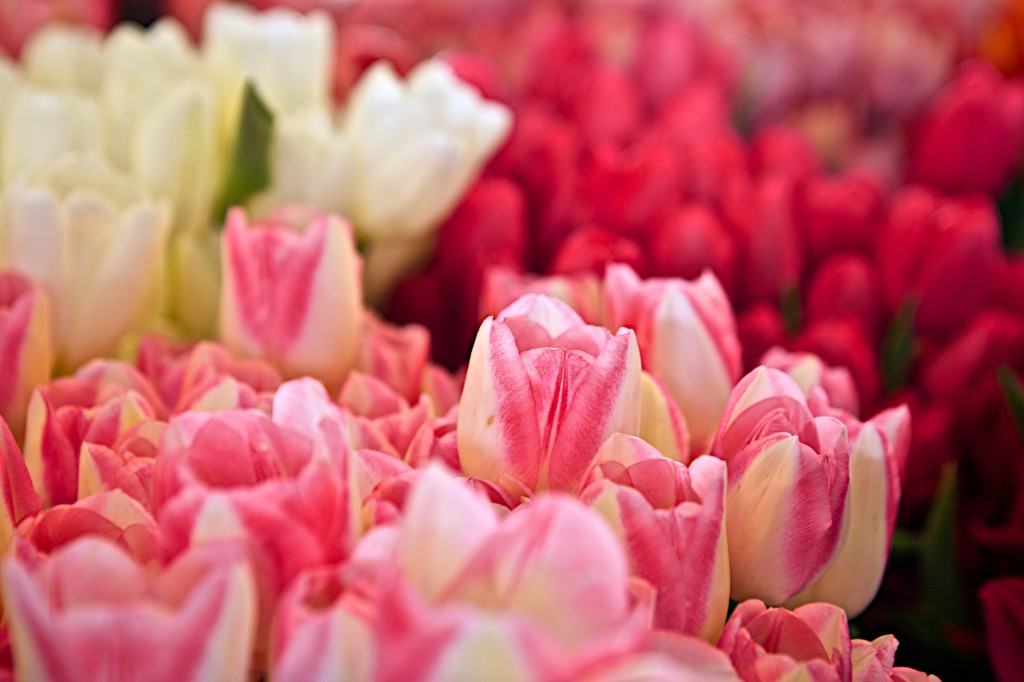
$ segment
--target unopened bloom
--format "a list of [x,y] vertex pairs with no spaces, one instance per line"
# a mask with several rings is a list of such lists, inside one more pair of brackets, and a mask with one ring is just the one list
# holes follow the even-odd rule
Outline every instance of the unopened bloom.
[[700,452],[710,443],[740,370],[740,349],[735,322],[729,301],[715,276],[708,271],[693,283],[678,279],[661,279],[641,280],[628,266],[614,265],[607,269],[604,286],[604,298],[608,325],[613,328],[620,326],[632,327],[636,332],[644,368],[659,379],[682,411],[696,452]]
[[339,386],[356,357],[362,324],[360,264],[348,226],[340,217],[312,213],[295,208],[278,211],[262,223],[250,225],[240,208],[230,212],[223,238],[220,337],[228,347],[242,356],[266,359],[277,365],[288,378],[311,374],[331,386]]
[[66,158],[49,169],[39,181],[21,181],[8,187],[0,200],[0,249],[4,267],[19,270],[46,288],[53,304],[55,353],[59,365],[71,369],[94,357],[111,354],[123,334],[137,327],[155,312],[168,229],[168,212],[164,204],[151,201],[136,185],[95,158]]
[[448,215],[487,160],[504,140],[511,126],[511,114],[504,105],[484,100],[472,87],[460,81],[441,60],[429,60],[417,66],[403,83],[390,65],[379,61],[363,75],[350,94],[341,126],[350,146],[352,194],[350,211],[358,234],[370,241],[367,273],[380,281],[372,281],[371,298],[379,298],[389,290],[394,281],[429,254],[429,237],[438,224]]
[[226,546],[202,548],[185,554],[154,577],[111,542],[85,537],[45,558],[30,556],[35,551],[26,547],[8,557],[3,566],[3,588],[18,678],[55,682],[76,680],[145,679],[165,681],[214,679],[241,682],[247,678],[252,650],[256,611],[254,581],[236,548]]
[[205,15],[202,46],[203,58],[217,77],[228,115],[227,122],[235,123],[244,82],[248,80],[253,83],[260,97],[275,114],[300,111],[308,107],[321,108],[328,106],[332,76],[333,44],[333,24],[324,12],[313,12],[305,16],[288,9],[278,9],[262,12],[238,4],[216,4]]
[[554,299],[535,294],[522,297],[495,318],[487,318],[481,327],[470,358],[458,418],[458,446],[464,473],[524,494],[548,488],[575,491],[603,442],[613,433],[638,434],[640,426],[641,368],[635,333],[624,329],[613,335],[604,328],[586,325],[568,306]]
[[814,417],[799,387],[790,377],[777,370],[759,367],[746,376],[733,390],[710,452],[728,462],[727,527],[733,599],[761,598],[770,603],[782,604],[820,575],[835,555],[848,511],[850,475],[850,454],[846,427],[833,416]]

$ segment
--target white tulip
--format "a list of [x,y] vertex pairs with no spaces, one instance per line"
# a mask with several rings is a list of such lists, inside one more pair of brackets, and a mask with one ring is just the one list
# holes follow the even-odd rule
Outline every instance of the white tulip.
[[323,109],[310,109],[281,117],[275,121],[270,152],[271,186],[250,201],[251,212],[258,218],[268,215],[276,209],[289,204],[307,204],[327,213],[349,214],[351,182],[351,162],[348,140],[332,126],[329,115]]
[[86,92],[97,91],[102,76],[101,37],[95,32],[85,28],[59,24],[52,24],[45,27],[31,39],[22,55],[22,62],[26,79],[38,86],[53,89],[71,89]]
[[511,128],[511,114],[504,105],[484,100],[472,87],[459,80],[441,60],[429,60],[416,67],[403,84],[391,66],[380,61],[366,72],[351,93],[343,124],[352,154],[353,202],[352,217],[361,236],[371,241],[420,237],[432,231],[449,213]]
[[252,81],[262,99],[275,114],[300,111],[310,107],[328,107],[330,103],[330,88],[333,75],[334,45],[333,23],[324,12],[311,12],[307,16],[284,8],[260,12],[238,5],[221,4],[211,7],[205,16],[202,48],[205,61],[216,75],[228,104],[227,111],[229,125],[235,122],[243,85],[246,80]]
[[162,258],[168,235],[168,209],[161,203],[154,203],[133,183],[97,157],[68,156],[49,169],[35,181],[19,180],[6,188],[0,201],[0,254],[3,268],[17,269],[45,287],[51,296],[54,315],[54,336],[58,362],[65,369],[72,369],[93,357],[112,354],[123,334],[133,329],[151,312],[162,274]]
[[110,157],[116,166],[125,170],[154,196],[166,197],[173,204],[175,232],[194,232],[209,227],[213,203],[224,171],[223,153],[227,144],[219,129],[215,81],[205,70],[182,27],[174,20],[163,20],[147,31],[126,23],[114,30],[103,46],[104,66],[101,99],[108,135]]
[[15,84],[5,107],[3,126],[0,130],[0,183],[7,184],[21,176],[34,178],[47,167],[69,152],[99,153],[103,146],[103,129],[101,113],[95,101],[83,93],[42,89],[21,81]]

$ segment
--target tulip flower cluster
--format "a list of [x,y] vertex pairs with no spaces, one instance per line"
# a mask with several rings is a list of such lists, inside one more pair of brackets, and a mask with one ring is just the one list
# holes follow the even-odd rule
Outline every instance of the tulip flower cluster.
[[[158,336],[142,339],[135,364],[95,359],[70,376],[35,388],[29,403],[23,449],[2,427],[2,591],[12,673],[21,680],[104,679],[110,672],[153,679],[245,679],[258,672],[282,679],[634,679],[778,679],[783,671],[842,679],[925,679],[914,671],[893,666],[894,639],[852,640],[845,623],[872,600],[887,560],[909,431],[907,410],[889,411],[863,424],[838,405],[850,397],[805,370],[811,358],[777,355],[774,368],[761,367],[728,390],[710,447],[696,445],[671,391],[701,395],[700,369],[684,368],[694,379],[666,389],[666,368],[650,363],[665,332],[656,327],[641,345],[633,329],[588,325],[565,304],[539,293],[523,296],[481,326],[463,384],[427,360],[423,330],[395,328],[371,317],[348,334],[359,342],[335,398],[313,377],[284,381],[282,374],[317,373],[288,361],[287,349],[301,345],[307,328],[329,338],[331,291],[358,290],[358,277],[336,281],[354,262],[346,232],[325,217],[300,236],[275,225],[229,234],[223,324],[242,349],[271,348],[266,360],[239,359],[219,344],[176,345]],[[622,270],[635,309],[659,312],[677,342],[738,362],[735,324],[716,280],[643,282]],[[299,320],[297,340],[276,336],[285,310],[306,310],[311,328]],[[292,301],[292,308],[255,307],[251,292],[263,287]],[[269,248],[297,253],[274,268],[257,268]],[[730,598],[743,602],[727,620]],[[316,361],[309,349],[294,361]]]

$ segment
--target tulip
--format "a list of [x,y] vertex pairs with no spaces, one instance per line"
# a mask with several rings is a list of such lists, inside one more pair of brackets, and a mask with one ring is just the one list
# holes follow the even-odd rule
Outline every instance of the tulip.
[[243,83],[248,80],[253,83],[260,97],[274,114],[281,114],[309,109],[323,109],[329,106],[334,43],[333,26],[328,15],[318,11],[303,15],[289,9],[276,9],[262,13],[238,4],[216,4],[207,11],[204,17],[202,51],[204,60],[219,81],[218,89],[223,99],[227,125],[235,125],[241,100]]
[[657,591],[654,625],[715,642],[725,621],[729,591],[729,562],[725,530],[725,504],[726,470],[724,462],[711,457],[699,457],[687,467],[665,458],[643,441],[616,433],[602,448],[592,483],[583,490],[580,497],[601,514],[616,532],[630,558],[632,572],[650,582]]
[[[201,342],[194,344],[175,344],[162,336],[145,336],[140,342],[137,353],[137,367],[149,381],[170,414],[205,408],[206,412],[214,409],[255,408],[282,383],[281,376],[273,366],[264,361],[235,359],[222,345],[211,342]],[[225,402],[210,401],[214,393]]]
[[5,559],[2,570],[5,601],[15,660],[15,673],[19,678],[55,682],[75,680],[108,680],[114,678],[164,680],[232,680],[241,682],[247,678],[252,651],[255,610],[255,586],[251,574],[238,559],[239,553],[230,547],[212,547],[188,553],[153,577],[111,542],[86,537],[44,558],[27,556],[33,551],[26,548]]
[[920,124],[909,158],[909,175],[914,180],[927,183],[946,192],[978,192],[994,195],[1003,189],[1018,167],[1024,145],[1024,83],[1004,80],[995,68],[983,61],[977,60],[964,64],[957,75],[935,99]]
[[606,273],[604,288],[607,323],[612,327],[625,326],[635,328],[644,367],[662,382],[683,413],[695,452],[701,452],[709,444],[740,370],[740,350],[735,323],[728,299],[714,275],[706,273],[693,283],[679,279],[642,281],[626,266],[611,266]]
[[827,601],[844,609],[850,618],[857,616],[871,603],[881,584],[892,542],[899,506],[901,487],[901,472],[905,467],[910,437],[910,413],[906,405],[879,413],[868,422],[860,423],[854,420],[850,428],[850,487],[848,507],[849,520],[841,534],[835,556],[824,572],[791,599],[788,604],[801,604],[816,601]]
[[1024,632],[1024,577],[1007,577],[990,581],[984,585],[979,594],[983,608],[987,633],[987,648],[997,677],[1008,682],[1022,680],[1020,667],[1017,663]]
[[[569,668],[583,660],[633,651],[641,644],[648,616],[644,602],[631,603],[627,562],[614,536],[600,518],[575,501],[563,496],[541,497],[522,507],[500,522],[483,497],[436,467],[427,469],[412,489],[399,530],[387,539],[406,588],[387,589],[380,613],[380,675],[385,679],[402,679],[398,672],[460,663],[439,679],[455,677],[480,678],[480,666],[491,661],[467,654],[482,644],[467,626],[475,622],[477,635],[482,635],[501,651],[525,648],[514,659],[525,661],[544,655],[550,665],[537,667],[534,675]],[[436,638],[446,643],[435,659],[410,658],[414,652],[423,650],[411,644]],[[452,637],[452,625],[464,636]]]
[[157,557],[158,543],[157,525],[151,514],[137,500],[120,490],[114,489],[88,496],[71,505],[59,505],[44,511],[20,524],[17,529],[17,534],[31,543],[36,550],[49,554],[83,537],[101,538],[119,546],[141,564],[149,563]]
[[567,305],[545,296],[527,295],[495,317],[486,319],[480,329],[470,359],[458,415],[458,450],[465,474],[499,485],[518,496],[549,488],[575,492],[602,443],[613,433],[637,434],[640,427],[641,369],[639,352],[633,332],[625,329],[614,335],[602,328],[586,325]]
[[243,210],[235,209],[228,216],[222,251],[223,280],[220,309],[220,337],[230,349],[241,356],[269,360],[290,378],[310,373],[332,387],[339,385],[356,358],[362,320],[359,260],[347,224],[337,216],[303,215],[302,211],[279,211],[264,223],[249,226]]
[[174,233],[200,233],[208,228],[214,199],[224,172],[223,151],[227,142],[218,126],[217,83],[203,65],[180,25],[172,20],[161,20],[146,31],[129,24],[122,24],[106,38],[102,47],[103,73],[98,98],[103,111],[110,158],[150,192],[169,201],[174,209]]
[[82,488],[80,457],[91,452],[89,445],[98,445],[114,450],[115,461],[130,459],[129,452],[141,447],[140,454],[152,456],[162,428],[156,421],[164,408],[158,396],[146,380],[127,367],[120,377],[88,377],[89,370],[105,370],[103,361],[85,366],[76,377],[55,382],[36,390],[30,399],[26,422],[24,450],[25,461],[36,489],[48,505],[73,504]]
[[496,314],[522,296],[528,294],[543,294],[560,300],[568,305],[588,324],[599,324],[602,318],[601,305],[601,283],[594,275],[588,273],[574,276],[557,276],[539,277],[526,274],[519,274],[506,267],[493,266],[488,268],[484,277],[480,298],[480,315],[485,316]]
[[512,118],[505,106],[483,100],[472,88],[460,82],[442,61],[432,59],[415,67],[404,84],[390,66],[381,61],[365,73],[349,96],[342,127],[350,146],[352,162],[352,217],[358,234],[379,250],[379,256],[371,249],[369,258],[394,273],[374,287],[380,294],[388,293],[398,275],[430,254],[427,246],[432,231],[450,212],[484,164],[508,134]]
[[24,76],[28,81],[44,88],[57,91],[78,91],[93,94],[99,89],[103,74],[102,49],[103,36],[85,26],[63,23],[53,23],[43,27],[29,42],[20,58]]
[[34,181],[66,153],[100,153],[103,143],[103,119],[101,110],[95,101],[80,92],[48,90],[16,80],[7,95],[10,99],[4,103],[4,117],[0,132],[0,180],[5,186],[21,178]]
[[855,385],[849,371],[844,367],[830,367],[814,354],[810,353],[788,352],[779,347],[772,347],[761,359],[760,365],[785,372],[795,381],[808,401],[812,413],[821,415],[830,413],[829,408],[842,410],[852,415],[859,414],[859,401]]
[[416,324],[398,326],[387,323],[368,310],[364,319],[365,326],[361,339],[355,366],[357,370],[380,380],[409,402],[415,402],[422,392],[429,359],[431,338],[427,330]]
[[813,417],[798,385],[781,371],[760,367],[749,374],[734,388],[710,452],[728,462],[727,527],[733,600],[757,597],[772,603],[783,603],[823,573],[835,554],[847,519],[850,477],[850,453],[846,427],[834,417]]
[[780,608],[768,608],[758,600],[747,600],[735,609],[718,642],[718,648],[727,653],[744,682],[766,682],[785,679],[846,680],[861,682],[871,680],[938,680],[933,677],[905,668],[892,667],[897,641],[889,635],[870,642],[850,639],[846,617],[839,607],[824,603],[809,604],[791,611]]
[[0,273],[0,345],[5,351],[0,370],[0,414],[16,434],[23,435],[27,405],[32,390],[49,379],[53,361],[53,348],[49,299],[45,292],[17,273]]
[[984,304],[996,285],[999,265],[1003,259],[1000,243],[1000,224],[992,203],[979,198],[948,199],[919,187],[910,187],[892,197],[888,223],[880,236],[880,244],[905,244],[905,249],[881,248],[878,252],[878,259],[891,311],[897,311],[906,300],[917,304],[913,327],[922,334],[944,334],[960,327]]
[[112,354],[123,334],[144,322],[146,314],[153,315],[161,266],[161,256],[166,245],[168,218],[165,206],[146,200],[136,186],[95,159],[67,159],[53,167],[40,184],[19,182],[9,186],[0,201],[0,233],[4,266],[19,270],[46,288],[53,305],[53,331],[58,367],[75,368],[93,357]]

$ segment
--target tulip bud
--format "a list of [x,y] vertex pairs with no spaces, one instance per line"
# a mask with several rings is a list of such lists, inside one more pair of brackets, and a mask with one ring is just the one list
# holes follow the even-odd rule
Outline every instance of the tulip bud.
[[909,159],[909,174],[913,179],[928,183],[946,192],[976,192],[995,194],[1002,190],[1018,166],[1024,146],[1024,83],[1017,81],[1004,81],[998,72],[986,62],[978,60],[965,64],[957,75],[935,99],[920,125]]
[[850,477],[849,446],[846,427],[834,417],[813,417],[799,387],[790,377],[777,370],[759,367],[746,376],[735,388],[726,407],[711,453],[728,461],[727,527],[733,600],[759,597],[771,603],[782,603],[800,591],[823,572],[835,554],[847,516]]
[[850,618],[860,614],[872,601],[881,583],[889,554],[899,506],[901,488],[900,479],[901,462],[905,462],[910,439],[910,413],[905,405],[881,413],[864,424],[855,423],[851,429],[849,519],[840,537],[836,555],[823,573],[790,600],[788,604],[801,604],[814,601],[827,601],[844,609]]
[[330,386],[339,386],[355,359],[362,327],[360,264],[347,223],[335,216],[303,215],[301,210],[277,212],[264,223],[249,225],[243,210],[235,209],[229,214],[223,238],[222,257],[223,274],[220,311],[220,336],[227,346],[242,356],[266,359],[277,365],[288,378],[311,374]]
[[158,572],[155,578],[111,542],[85,537],[45,558],[16,553],[3,562],[3,585],[15,662],[15,673],[19,678],[57,682],[76,680],[97,681],[111,678],[194,681],[213,679],[242,682],[248,678],[256,613],[254,579],[233,547],[224,546],[192,551]]
[[91,358],[112,354],[123,334],[143,324],[146,317],[156,315],[162,264],[168,231],[168,213],[165,206],[148,201],[136,186],[95,158],[80,159],[67,157],[49,170],[38,184],[19,182],[9,186],[0,201],[0,232],[4,266],[21,271],[46,288],[51,297],[54,315],[54,337],[58,366],[73,369]]
[[481,327],[470,358],[458,418],[458,446],[464,473],[506,487],[511,493],[527,495],[547,488],[575,491],[602,443],[613,433],[637,434],[640,427],[641,374],[639,353],[633,331],[622,330],[614,336],[603,328],[586,325],[567,305],[545,296],[527,295],[495,317],[486,319]]
[[695,452],[701,453],[713,436],[733,385],[740,373],[740,352],[735,323],[729,301],[714,275],[708,272],[692,283],[679,279],[656,279],[641,281],[629,267],[616,265],[609,267],[605,279],[606,321],[610,327],[626,326],[635,329],[645,369],[659,379],[683,413]]
[[258,12],[243,5],[218,3],[205,14],[202,48],[204,59],[220,82],[218,90],[226,98],[223,104],[227,123],[236,121],[244,81],[251,81],[272,112],[278,114],[328,106],[332,81],[333,27],[329,17],[324,12],[315,12],[305,15],[286,9]]
[[725,530],[726,467],[723,462],[711,457],[699,457],[687,467],[663,457],[644,442],[616,433],[602,448],[593,481],[581,494],[581,498],[601,514],[617,533],[630,558],[633,573],[649,581],[657,589],[654,625],[715,642],[725,621],[729,590],[729,561]]

